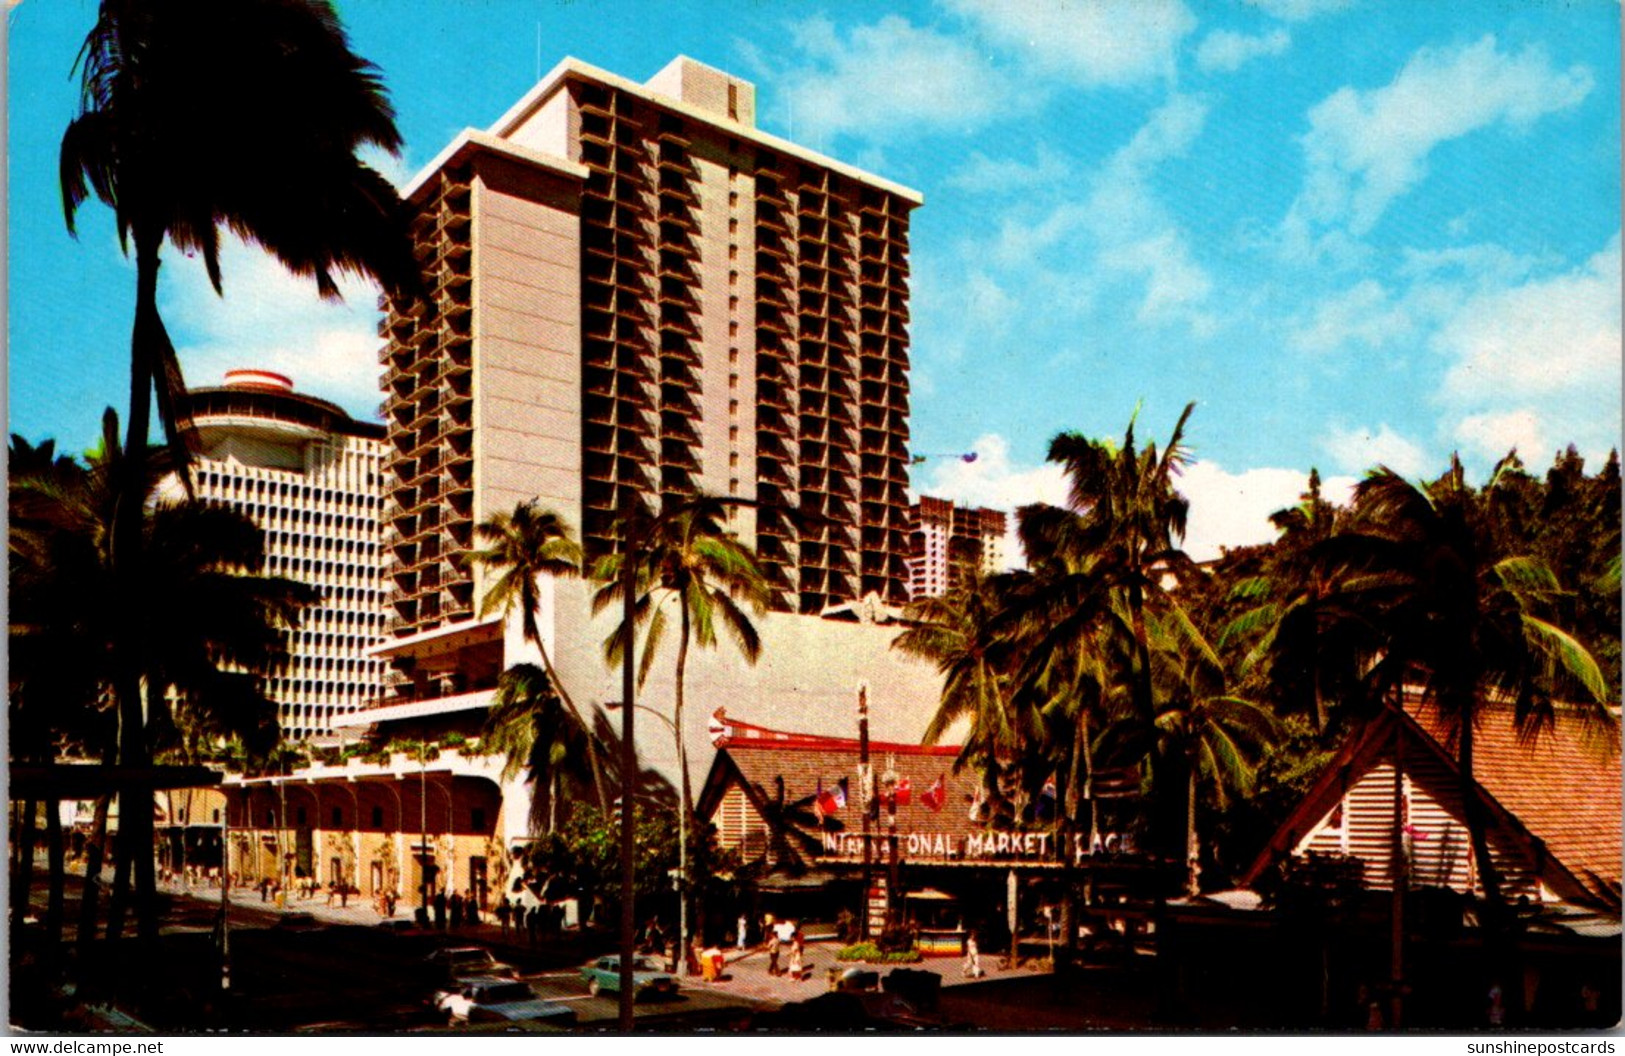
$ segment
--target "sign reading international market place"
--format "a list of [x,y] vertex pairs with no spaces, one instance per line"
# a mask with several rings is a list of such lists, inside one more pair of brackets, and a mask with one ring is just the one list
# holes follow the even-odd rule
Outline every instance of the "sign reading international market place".
[[[898,832],[899,851],[906,858],[918,860],[1012,861],[1047,860],[1056,857],[1055,850],[1059,845],[1055,835],[1049,832],[990,831],[978,833],[922,832]],[[1133,848],[1128,837],[1113,833],[1091,844],[1083,834],[1073,835],[1071,842],[1075,861],[1082,861],[1094,854],[1132,853]],[[821,852],[822,857],[861,858],[863,850],[863,834],[854,832],[823,832]],[[870,833],[869,838],[878,861],[888,850],[888,834],[882,830]]]

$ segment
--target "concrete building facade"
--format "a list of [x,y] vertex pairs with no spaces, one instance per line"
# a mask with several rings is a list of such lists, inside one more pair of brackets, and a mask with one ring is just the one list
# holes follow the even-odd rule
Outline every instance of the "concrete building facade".
[[576,524],[590,557],[613,549],[612,521],[625,504],[706,492],[760,503],[736,514],[739,535],[758,550],[783,610],[815,615],[871,594],[897,605],[907,593],[908,223],[919,194],[756,130],[752,84],[680,57],[644,85],[566,59],[487,132],[463,132],[406,190],[420,214],[415,235],[434,291],[434,309],[392,307],[382,325],[392,486],[387,511],[395,633],[404,637],[470,619],[477,605],[475,572],[454,562],[480,518],[535,497]]
[[364,653],[383,637],[385,614],[380,518],[384,432],[380,426],[356,421],[334,404],[296,392],[289,377],[262,370],[229,371],[222,386],[194,389],[190,397],[202,447],[195,469],[197,498],[241,511],[260,526],[265,536],[266,572],[312,585],[322,594],[291,639],[288,669],[267,680],[267,695],[278,704],[278,718],[285,736],[295,740],[330,737],[334,721],[372,704],[381,693],[385,663]]

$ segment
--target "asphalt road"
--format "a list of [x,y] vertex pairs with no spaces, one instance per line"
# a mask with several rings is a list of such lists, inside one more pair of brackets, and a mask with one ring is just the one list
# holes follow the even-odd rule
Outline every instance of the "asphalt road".
[[[579,1030],[615,1029],[619,1021],[615,995],[589,996],[578,966],[614,948],[614,937],[581,931],[532,945],[501,942],[494,927],[468,932],[395,931],[370,924],[307,923],[297,927],[271,907],[234,903],[230,912],[230,989],[223,992],[216,934],[219,917],[218,893],[165,898],[158,950],[143,955],[129,938],[111,950],[103,946],[93,964],[72,968],[66,975],[95,997],[110,1001],[159,1032],[236,1031],[259,1034],[351,1032],[373,1034],[490,1028],[451,1028],[430,1003],[439,984],[423,959],[438,946],[487,945],[497,959],[514,966],[539,995],[568,1003],[577,1013]],[[12,945],[11,1016],[14,1026],[49,1031],[73,1027],[61,1019],[62,1003],[55,996],[61,978],[46,969],[37,927]],[[753,1002],[702,990],[637,1004],[636,1015],[641,1030],[682,1030],[726,1026],[746,1019]],[[78,921],[77,883],[70,885],[66,920]],[[37,913],[43,913],[44,893],[36,888]],[[312,906],[317,916],[338,916]]]

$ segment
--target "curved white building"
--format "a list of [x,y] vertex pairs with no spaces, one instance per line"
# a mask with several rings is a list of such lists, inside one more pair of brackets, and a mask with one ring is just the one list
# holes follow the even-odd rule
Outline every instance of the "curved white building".
[[292,642],[289,668],[268,681],[268,695],[278,703],[278,718],[286,738],[324,738],[337,719],[364,707],[381,695],[383,662],[363,653],[382,638],[384,619],[380,516],[384,427],[356,421],[335,404],[296,392],[290,378],[266,370],[233,370],[220,387],[193,389],[190,397],[203,448],[195,469],[199,499],[232,507],[246,513],[265,532],[267,572],[309,584],[321,591],[321,601],[307,612]]

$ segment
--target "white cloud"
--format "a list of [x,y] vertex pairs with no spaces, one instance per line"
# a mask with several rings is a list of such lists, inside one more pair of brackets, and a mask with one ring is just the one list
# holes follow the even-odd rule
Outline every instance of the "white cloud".
[[1181,0],[1095,0],[1085,3],[1033,2],[1029,0],[945,0],[946,6],[974,23],[991,41],[1018,55],[1024,67],[1086,86],[1127,86],[1173,75],[1179,42],[1196,27],[1196,18]]
[[1527,409],[1495,413],[1470,415],[1456,425],[1455,436],[1471,454],[1480,456],[1487,460],[1497,460],[1516,448],[1525,460],[1538,468],[1538,460],[1550,450],[1540,423],[1535,413]]
[[945,181],[948,186],[974,193],[1015,193],[1057,183],[1068,175],[1070,167],[1066,160],[1047,145],[1040,143],[1033,164],[1007,158],[993,159],[973,150],[967,161]]
[[1288,226],[1344,225],[1357,237],[1369,231],[1394,199],[1410,190],[1426,175],[1428,156],[1437,145],[1498,124],[1523,129],[1545,114],[1573,106],[1590,92],[1593,76],[1581,65],[1557,71],[1540,49],[1531,47],[1514,54],[1500,51],[1493,35],[1457,48],[1425,48],[1417,52],[1388,86],[1364,92],[1345,86],[1309,111],[1310,131],[1302,138],[1307,164],[1305,187],[1289,213]]
[[855,26],[845,38],[830,21],[819,16],[791,26],[791,42],[805,64],[774,74],[792,109],[787,116],[794,139],[814,143],[845,133],[875,136],[915,134],[941,128],[971,131],[980,128],[1012,105],[1002,79],[985,57],[960,40],[918,27],[900,16],[886,16],[875,24]]
[[[1198,461],[1186,466],[1174,484],[1191,503],[1184,548],[1195,560],[1218,557],[1221,549],[1269,542],[1277,535],[1268,518],[1273,512],[1295,505],[1307,487],[1307,472],[1287,469],[1261,468],[1232,473],[1211,461]],[[988,507],[1011,513],[1004,550],[1011,567],[1021,567],[1024,559],[1017,536],[1014,514],[1019,507],[1035,503],[1065,506],[1069,487],[1062,467],[1048,463],[1028,467],[1012,460],[1007,439],[995,433],[978,438],[972,448],[979,457],[972,463],[947,459],[932,467],[917,483],[919,493],[951,500],[961,505]],[[1348,501],[1354,477],[1328,477],[1323,483],[1323,495],[1335,504]]]
[[1090,196],[1078,217],[1100,244],[1099,262],[1105,268],[1143,280],[1146,289],[1135,316],[1144,323],[1184,322],[1201,335],[1210,332],[1213,320],[1200,309],[1212,291],[1212,281],[1190,250],[1183,233],[1147,184],[1156,166],[1184,155],[1203,129],[1208,110],[1206,103],[1193,97],[1175,95],[1152,115],[1131,141],[1109,159],[1091,187]]
[[[1491,458],[1505,453],[1507,438],[1520,437],[1520,445],[1539,441],[1576,442],[1587,455],[1596,456],[1619,443],[1621,383],[1621,244],[1617,232],[1608,245],[1585,263],[1566,272],[1484,292],[1469,299],[1435,336],[1431,346],[1449,362],[1439,398],[1448,415],[1459,416],[1453,437]],[[1549,452],[1525,449],[1525,455],[1539,457]]]
[[[1231,473],[1214,461],[1197,461],[1185,467],[1175,486],[1191,502],[1184,548],[1193,559],[1203,561],[1219,557],[1222,549],[1269,543],[1279,536],[1269,519],[1273,513],[1297,505],[1308,486],[1308,474],[1300,470],[1264,467]],[[1331,477],[1322,481],[1322,497],[1336,505],[1348,502],[1355,481],[1353,477]]]
[[1347,428],[1333,425],[1322,439],[1322,447],[1334,461],[1337,468],[1347,473],[1361,473],[1382,464],[1407,478],[1420,478],[1433,467],[1421,446],[1396,432],[1386,423],[1381,423],[1375,431],[1363,427]]
[[172,255],[160,288],[161,306],[190,386],[219,385],[226,371],[240,367],[269,369],[291,376],[298,391],[329,399],[363,420],[372,420],[381,399],[375,286],[352,277],[340,279],[343,303],[322,302],[312,282],[294,277],[265,252],[228,239],[222,246],[221,263],[224,297],[216,297],[199,262]]
[[1359,343],[1370,349],[1379,349],[1412,331],[1412,321],[1405,309],[1394,302],[1380,283],[1368,279],[1341,293],[1321,300],[1310,320],[1294,329],[1289,335],[1289,343],[1298,350],[1320,354],[1336,351],[1352,343]]
[[1340,12],[1352,6],[1354,0],[1247,0],[1248,3],[1276,18],[1287,21],[1305,21],[1322,15]]
[[1212,31],[1200,44],[1195,54],[1198,68],[1208,71],[1231,72],[1257,58],[1281,54],[1287,50],[1291,43],[1290,33],[1279,28],[1267,33],[1255,36],[1224,30]]

